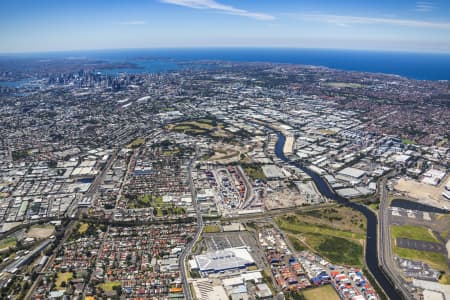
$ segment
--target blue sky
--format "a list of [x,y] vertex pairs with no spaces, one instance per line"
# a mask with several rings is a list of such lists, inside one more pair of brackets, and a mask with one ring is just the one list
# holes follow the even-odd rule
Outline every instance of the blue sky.
[[0,0],[0,53],[97,49],[188,47],[283,47],[361,49],[427,52],[450,52],[450,0],[426,0],[420,1],[398,0],[380,0],[376,1],[360,0],[309,0],[305,1],[269,0],[114,0]]

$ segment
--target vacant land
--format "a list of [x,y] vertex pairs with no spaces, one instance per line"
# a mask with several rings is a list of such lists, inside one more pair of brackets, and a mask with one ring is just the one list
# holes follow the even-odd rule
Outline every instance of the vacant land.
[[61,272],[57,274],[57,278],[55,284],[56,289],[65,289],[65,287],[73,277],[73,273],[71,272],[65,272],[61,273]]
[[[300,249],[305,246],[318,254],[323,256],[334,263],[351,266],[361,266],[363,263],[363,251],[362,242],[365,237],[364,233],[348,231],[330,227],[324,224],[304,223],[309,219],[299,215],[292,214],[287,216],[279,217],[276,220],[280,228],[290,233],[288,237],[294,248]],[[323,215],[318,216],[310,216],[310,219],[318,219],[323,218]]]
[[332,228],[328,228],[324,226],[311,225],[303,223],[290,223],[287,219],[283,221],[283,218],[279,218],[279,224],[280,228],[290,232],[297,233],[315,233],[344,238],[351,239],[360,239],[364,238],[364,234],[359,234],[346,231],[337,230]]
[[327,129],[323,129],[319,130],[319,133],[325,135],[334,135],[337,133],[333,130]]
[[245,173],[253,180],[265,180],[266,178],[263,171],[262,170],[261,166],[257,165],[248,165],[244,167]]
[[416,144],[416,142],[410,139],[404,138],[406,139],[402,139],[402,142],[407,145],[410,144]]
[[299,193],[298,189],[292,189],[286,186],[280,190],[274,190],[270,192],[265,194],[264,199],[264,204],[268,210],[286,207],[291,207],[300,206],[306,203],[305,197]]
[[399,191],[404,193],[408,196],[415,199],[420,199],[418,202],[442,208],[442,206],[447,204],[442,195],[443,190],[445,189],[445,183],[447,179],[444,179],[439,186],[433,186],[414,180],[408,180],[401,178],[395,186],[394,188]]
[[374,212],[378,213],[379,207],[379,203],[371,203],[368,205]]
[[448,269],[447,260],[446,256],[444,254],[426,251],[420,251],[412,249],[402,248],[394,246],[394,250],[397,255],[401,257],[413,260],[420,261],[427,263],[434,268],[440,271],[444,271],[448,273]]
[[226,164],[234,162],[239,162],[242,156],[245,156],[250,151],[251,147],[243,145],[233,144],[221,142],[218,142],[211,145],[211,149],[214,153],[203,159],[205,160],[217,162],[222,164]]
[[288,238],[295,251],[299,251],[298,252],[308,249],[307,248],[295,235],[288,234]]
[[131,142],[128,146],[128,148],[137,148],[144,144],[145,142],[145,138],[137,138]]
[[224,129],[224,124],[213,119],[200,119],[194,120],[184,121],[172,124],[167,125],[166,127],[168,130],[182,132],[187,134],[196,135],[206,135],[211,137],[220,138],[231,138],[233,135],[228,131]]
[[393,252],[400,257],[417,261],[421,261],[427,263],[433,268],[442,272],[445,272],[441,278],[440,282],[446,284],[450,284],[450,272],[446,255],[428,251],[421,251],[413,249],[398,247],[395,242],[397,237],[406,238],[431,242],[439,242],[429,229],[423,227],[411,226],[391,226],[391,237]]
[[146,208],[150,207],[154,196],[150,195],[146,194],[148,195],[138,196],[134,196],[129,197],[127,204],[127,207],[132,209],[139,208]]
[[54,234],[55,229],[53,225],[35,225],[34,227],[33,225],[27,233],[26,236],[31,238],[40,239],[45,239],[49,237]]
[[205,225],[203,229],[203,232],[206,233],[215,233],[220,232],[220,226],[218,225]]
[[315,300],[319,299],[334,300],[338,300],[340,299],[334,288],[330,285],[326,285],[324,286],[312,289],[309,289],[303,292],[304,297],[305,296],[306,300]]
[[439,240],[432,234],[431,230],[424,227],[414,226],[402,226],[392,225],[390,229],[391,229],[391,234],[394,240],[398,238],[403,238],[417,240],[421,241],[434,242],[439,243]]
[[351,216],[352,211],[348,208],[343,209],[327,208],[323,210],[307,212],[302,214],[293,214],[277,218],[277,222],[281,228],[289,231],[296,232],[321,233],[322,234],[351,239],[365,239],[365,223],[361,216],[358,214]]
[[363,266],[363,247],[359,241],[319,234],[306,233],[308,234],[301,234],[305,244],[306,244],[315,252],[331,261],[332,263],[349,266]]
[[111,282],[106,282],[98,285],[102,290],[106,292],[110,292],[114,290],[114,287],[120,287],[122,283],[115,281]]
[[230,149],[214,149],[214,153],[213,156],[209,157],[208,160],[213,161],[227,160],[233,158],[237,158],[234,160],[237,160],[240,153],[239,151],[232,149],[228,148]]
[[17,239],[13,237],[9,237],[11,238],[6,238],[0,241],[0,252],[3,251],[10,249],[8,248],[13,248],[15,247],[17,243]]
[[145,208],[154,207],[154,215],[158,217],[162,217],[168,215],[180,215],[186,213],[186,210],[182,207],[177,206],[171,203],[164,202],[161,196],[147,194],[142,196],[134,195],[128,195],[127,208],[133,209],[140,208]]
[[79,228],[78,231],[81,235],[85,233],[88,229],[89,228],[89,224],[87,223],[81,223]]
[[338,82],[325,82],[324,85],[335,88],[362,88],[363,86],[362,84],[356,83]]

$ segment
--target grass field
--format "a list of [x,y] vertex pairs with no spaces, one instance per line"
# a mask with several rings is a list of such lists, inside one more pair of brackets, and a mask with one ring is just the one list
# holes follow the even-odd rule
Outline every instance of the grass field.
[[447,261],[447,258],[445,254],[426,251],[422,251],[406,248],[396,247],[395,242],[396,238],[399,237],[432,242],[439,242],[427,228],[414,226],[391,226],[391,236],[393,252],[400,257],[412,260],[425,262],[433,268],[442,272],[445,272],[440,279],[440,283],[445,284],[450,284],[450,272]]
[[64,289],[66,288],[62,287],[62,282],[64,282],[67,284],[73,277],[73,273],[71,272],[67,272],[61,273],[61,272],[57,274],[57,278],[55,283],[56,289]]
[[131,142],[128,146],[128,148],[136,148],[140,146],[145,143],[145,139],[143,138],[137,138]]
[[[287,236],[291,242],[293,247],[300,249],[305,246],[309,247],[315,252],[323,256],[328,259],[333,263],[351,266],[363,266],[363,248],[361,244],[361,240],[365,239],[365,235],[362,233],[336,229],[323,224],[323,219],[328,220],[327,217],[334,216],[336,219],[336,226],[348,228],[354,230],[363,231],[357,226],[346,226],[353,224],[361,224],[360,221],[356,223],[355,215],[351,215],[351,212],[344,210],[341,211],[336,209],[328,212],[320,211],[314,211],[306,215],[296,215],[292,214],[285,216],[276,218],[277,223],[281,229],[291,233]],[[307,223],[302,221],[307,220],[310,222],[322,222],[321,224]],[[341,218],[341,215],[346,213],[349,215]]]
[[368,205],[371,209],[377,212],[379,209],[379,203],[372,203]]
[[439,280],[439,283],[443,284],[450,285],[450,274],[448,273],[444,274],[443,274]]
[[89,228],[89,224],[87,223],[81,223],[79,228],[78,231],[80,234],[84,234],[88,229]]
[[54,225],[48,224],[40,224],[38,225],[34,225],[30,228],[46,229],[54,229]]
[[326,300],[340,300],[340,299],[334,288],[330,285],[326,285],[321,287],[310,289],[304,291],[303,294],[305,296],[306,300],[317,300],[321,299]]
[[366,218],[361,213],[350,208],[339,206],[341,207],[335,207],[317,210],[315,210],[289,215],[284,219],[291,223],[302,223],[329,228],[341,231],[351,232],[364,235],[366,234]]
[[277,222],[280,228],[290,232],[297,233],[315,233],[332,236],[344,238],[349,239],[363,239],[365,238],[364,234],[356,233],[329,228],[325,226],[321,225],[312,225],[304,223],[298,222],[293,222],[289,220],[284,217],[279,217],[281,218],[277,218]]
[[294,250],[299,252],[307,249],[307,248],[298,238],[293,235],[290,235],[289,233],[288,238],[292,245],[294,249]]
[[263,171],[261,167],[257,165],[253,166],[248,166],[244,168],[245,173],[253,180],[265,180],[266,178]]
[[220,226],[218,225],[205,225],[203,229],[203,232],[206,233],[215,233],[220,232]]
[[396,240],[396,238],[403,238],[423,241],[432,242],[439,242],[439,240],[432,234],[430,230],[424,227],[412,226],[402,226],[392,225],[390,229],[391,229],[391,234],[394,240]]
[[162,151],[162,154],[165,156],[173,156],[179,153],[180,151],[180,149],[178,148],[176,148],[172,150],[166,150]]
[[0,250],[7,250],[9,248],[13,248],[15,247],[17,243],[17,239],[13,237],[9,237],[11,238],[6,238],[0,241]]
[[218,138],[229,138],[233,135],[228,131],[224,130],[224,124],[216,120],[203,118],[205,119],[192,120],[176,123],[170,124],[166,126],[167,130],[182,132],[188,134],[196,135],[200,134]]
[[127,204],[127,208],[133,209],[136,208],[144,208],[153,207],[155,210],[155,215],[158,217],[162,217],[166,215],[176,215],[185,214],[186,212],[185,208],[168,203],[163,202],[162,196],[158,196],[148,194],[141,196],[133,196],[129,198]]
[[340,82],[327,82],[322,84],[324,85],[335,88],[360,88],[364,86],[358,83],[354,83]]
[[422,261],[428,264],[434,268],[440,271],[447,271],[448,273],[448,268],[446,256],[444,254],[432,252],[415,250],[414,249],[402,248],[394,246],[394,251],[398,256],[409,259],[418,261]]
[[185,124],[192,124],[192,125],[200,128],[209,130],[213,128],[214,128],[214,126],[210,124],[212,123],[207,122],[205,122],[204,118],[203,120],[188,122]]
[[106,282],[98,285],[103,291],[108,292],[112,291],[114,287],[122,286],[121,285],[121,283],[116,281],[112,281],[114,282]]
[[403,140],[402,138],[402,143],[407,145],[412,144],[416,144],[416,142],[410,139],[404,138]]
[[343,238],[333,236],[329,236],[315,233],[315,234],[308,233],[302,235],[306,242],[314,251],[330,260],[332,263],[345,265],[350,266],[363,266],[363,247],[358,241],[354,241]]

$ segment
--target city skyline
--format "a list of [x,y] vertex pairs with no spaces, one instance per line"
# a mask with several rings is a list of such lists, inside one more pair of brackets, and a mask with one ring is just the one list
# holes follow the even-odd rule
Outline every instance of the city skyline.
[[350,0],[337,4],[327,0],[298,2],[286,1],[268,1],[178,0],[114,1],[66,1],[62,3],[55,1],[3,1],[0,5],[0,30],[2,39],[0,53],[61,51],[107,49],[202,47],[269,47],[404,51],[415,52],[441,52],[450,53],[450,3],[443,1],[381,1],[370,3]]

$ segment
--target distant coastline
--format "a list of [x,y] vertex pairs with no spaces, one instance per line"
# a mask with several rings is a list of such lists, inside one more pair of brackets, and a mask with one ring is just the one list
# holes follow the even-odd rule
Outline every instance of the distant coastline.
[[[450,54],[427,53],[391,52],[348,50],[302,49],[262,48],[199,48],[177,49],[171,48],[169,49],[137,49],[80,51],[22,54],[0,55],[0,59],[7,59],[8,57],[65,58],[81,57],[89,59],[98,59],[119,62],[134,63],[138,61],[152,60],[156,61],[165,60],[171,66],[167,68],[160,64],[154,64],[155,72],[177,69],[175,65],[177,61],[187,61],[216,60],[236,62],[258,62],[283,63],[321,66],[341,70],[363,72],[391,74],[419,80],[450,80]],[[143,68],[143,72],[152,72],[152,69]]]

